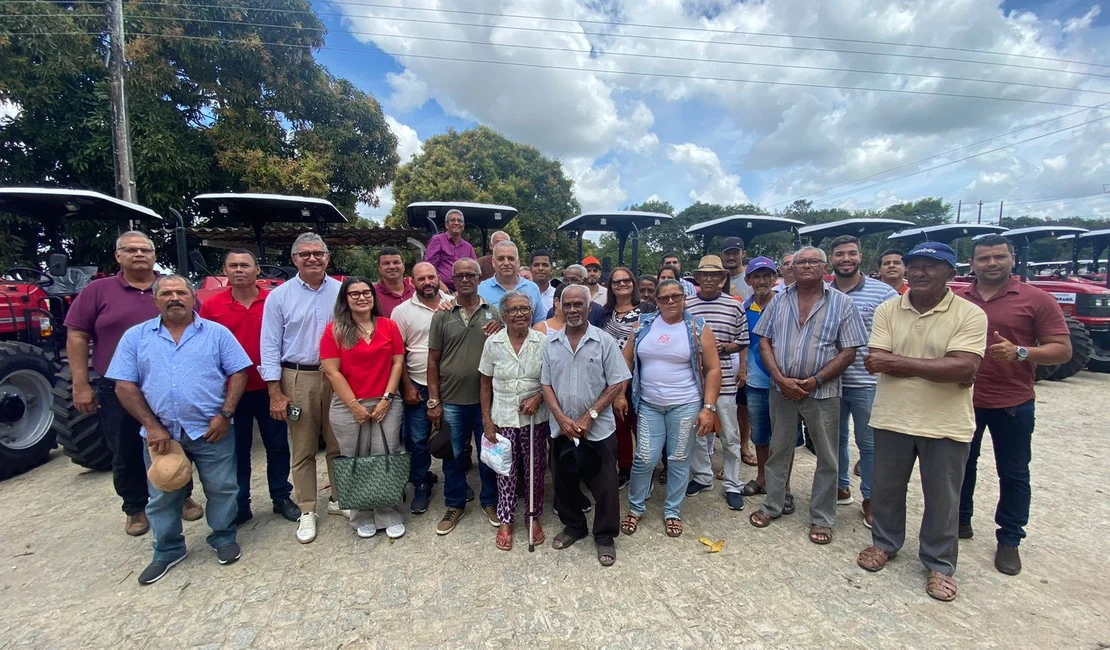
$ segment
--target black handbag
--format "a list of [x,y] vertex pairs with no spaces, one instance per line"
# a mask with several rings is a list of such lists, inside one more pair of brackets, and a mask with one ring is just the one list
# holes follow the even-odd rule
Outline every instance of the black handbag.
[[[411,456],[408,452],[391,453],[388,442],[381,424],[370,421],[371,428],[377,424],[386,454],[357,457],[336,456],[333,460],[334,481],[340,508],[346,510],[370,510],[378,508],[395,506],[403,502],[411,468]],[[360,425],[356,446],[356,450],[360,448],[364,425]]]

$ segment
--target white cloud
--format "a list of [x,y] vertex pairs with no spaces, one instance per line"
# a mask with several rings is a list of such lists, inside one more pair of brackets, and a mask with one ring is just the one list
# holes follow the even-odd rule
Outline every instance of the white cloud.
[[0,101],[0,124],[1,124],[19,115],[21,109],[18,105],[5,101]]
[[575,184],[574,190],[583,211],[613,210],[621,208],[628,197],[621,185],[619,169],[612,163],[596,167],[592,159],[578,157],[564,159],[562,163],[564,172]]
[[400,158],[401,164],[408,163],[412,156],[419,156],[423,151],[423,145],[416,131],[411,127],[400,122],[392,116],[386,115],[385,119],[390,129],[396,137],[398,141],[397,152]]
[[427,85],[408,69],[399,74],[395,73],[387,73],[386,79],[393,91],[387,103],[396,111],[404,113],[420,108],[427,102],[430,97]]
[[674,163],[684,168],[693,182],[693,186],[688,195],[691,200],[709,203],[732,204],[748,203],[749,199],[740,186],[740,177],[725,171],[718,156],[713,150],[690,143],[679,144],[667,147],[667,156]]
[[1101,14],[1101,7],[1098,5],[1094,5],[1083,16],[1071,19],[1067,21],[1063,29],[1064,34],[1088,29],[1096,18]]

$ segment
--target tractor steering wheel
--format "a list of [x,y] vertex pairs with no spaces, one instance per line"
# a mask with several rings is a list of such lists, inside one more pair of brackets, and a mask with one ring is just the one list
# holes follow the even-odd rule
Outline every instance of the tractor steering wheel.
[[54,285],[55,281],[53,277],[36,269],[25,267],[12,267],[5,272],[5,276],[21,283],[33,284],[44,288]]
[[289,280],[289,274],[287,270],[279,266],[263,264],[258,266],[261,272],[260,277],[267,279]]

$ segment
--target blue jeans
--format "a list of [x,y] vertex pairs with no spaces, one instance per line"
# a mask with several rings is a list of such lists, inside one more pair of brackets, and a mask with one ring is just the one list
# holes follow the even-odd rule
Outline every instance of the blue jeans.
[[873,431],[869,423],[875,392],[875,386],[867,387],[842,387],[839,429],[839,464],[838,489],[848,489],[850,482],[849,417],[854,423],[856,445],[860,454],[860,470],[861,476],[860,491],[864,499],[870,499],[874,451],[874,438]]
[[665,445],[669,453],[666,471],[668,476],[664,506],[664,518],[680,519],[680,511],[689,479],[691,457],[696,435],[696,419],[702,407],[701,400],[682,405],[663,407],[655,406],[641,399],[638,417],[636,451],[631,472],[629,491],[630,513],[641,517],[646,509],[646,501],[650,488],[652,471],[659,461]]
[[960,524],[971,524],[977,474],[977,463],[985,430],[989,428],[992,440],[997,471],[1000,483],[1000,493],[995,515],[997,541],[1005,546],[1018,547],[1025,536],[1024,526],[1028,523],[1031,497],[1030,473],[1031,441],[1035,423],[1035,402],[1031,400],[1018,406],[1009,408],[975,408],[976,427],[967,462],[961,491],[959,519]]
[[417,405],[404,405],[404,443],[411,456],[410,480],[415,487],[427,482],[431,464],[431,457],[428,451],[428,440],[430,433],[431,424],[427,416],[426,402],[428,398],[427,387],[413,382],[422,402]]
[[[236,541],[236,526],[234,522],[237,512],[238,484],[236,478],[235,441],[232,435],[227,435],[218,442],[210,443],[203,439],[191,440],[185,434],[179,442],[197,470],[207,499],[205,510],[208,524],[211,530],[206,541],[215,550]],[[148,481],[149,499],[146,510],[153,536],[154,561],[170,562],[183,556],[186,551],[182,527],[182,507],[188,488],[164,493]],[[149,448],[145,443],[143,449],[145,463],[148,469],[151,462]]]
[[237,502],[240,511],[250,511],[251,450],[254,437],[254,421],[258,422],[259,431],[266,453],[266,472],[270,498],[275,503],[290,497],[292,490],[289,480],[290,466],[290,449],[286,423],[272,418],[269,414],[269,396],[267,390],[245,391],[236,409],[232,423],[234,437],[237,468],[236,473],[239,489]]
[[[466,405],[443,404],[443,417],[451,427],[452,445],[455,459],[444,462],[444,492],[446,507],[465,508],[467,491],[465,459],[467,440],[472,438],[475,449],[480,449],[483,432],[481,408],[480,404]],[[498,498],[496,478],[497,474],[484,463],[478,462],[481,483],[480,504],[483,508],[489,506],[496,507]]]
[[770,415],[769,389],[754,388],[750,386],[746,388],[749,423],[751,432],[750,437],[752,444],[759,446],[769,446],[772,430]]

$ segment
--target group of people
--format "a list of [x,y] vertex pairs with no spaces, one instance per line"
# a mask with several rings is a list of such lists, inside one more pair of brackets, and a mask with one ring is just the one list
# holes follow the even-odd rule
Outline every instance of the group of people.
[[[462,236],[465,217],[455,209],[408,275],[400,252],[387,246],[378,252],[379,279],[327,276],[331,253],[319,235],[305,232],[291,246],[296,275],[270,291],[258,287],[259,263],[248,250],[229,250],[224,261],[229,287],[198,305],[191,285],[183,276],[154,274],[154,246],[143,233],[127,232],[116,243],[120,274],[95,281],[76,299],[67,317],[76,406],[99,411],[112,448],[115,486],[123,501],[127,534],[154,533],[154,557],[138,581],[154,583],[186,555],[181,520],[201,517],[186,476],[167,482],[160,460],[181,453],[195,464],[207,497],[208,541],[224,565],[240,558],[235,526],[251,519],[250,452],[256,422],[266,451],[269,494],[274,512],[297,523],[295,539],[306,544],[317,538],[317,455],[322,438],[331,489],[326,512],[345,516],[358,537],[405,535],[403,503],[364,511],[343,510],[336,498],[332,459],[404,452],[411,454],[412,516],[428,511],[436,482],[429,446],[434,436],[448,436],[442,468],[444,513],[435,530],[445,536],[457,527],[475,498],[500,550],[512,549],[520,494],[532,495],[522,510],[534,545],[548,538],[540,524],[549,466],[561,530],[552,539],[553,549],[565,549],[591,534],[586,514],[594,508],[592,532],[600,565],[616,562],[616,537],[636,534],[656,484],[663,486],[663,531],[672,538],[682,535],[684,498],[711,492],[719,479],[727,510],[742,510],[748,497],[764,496],[748,522],[761,529],[796,510],[790,475],[804,426],[818,459],[810,493],[810,542],[831,543],[838,505],[851,505],[849,427],[854,424],[863,519],[873,536],[857,563],[878,572],[904,545],[907,483],[918,458],[926,509],[920,532],[920,557],[929,572],[925,591],[942,601],[954,599],[958,539],[970,537],[976,463],[984,430],[991,429],[1001,481],[995,566],[1005,574],[1020,571],[1018,549],[1028,518],[1034,363],[1059,363],[1071,355],[1067,326],[1053,298],[1012,278],[1013,248],[995,235],[977,239],[971,261],[977,278],[967,289],[951,290],[957,260],[951,247],[931,242],[881,255],[881,281],[865,276],[859,239],[839,236],[826,250],[806,246],[782,259],[746,258],[743,239],[729,237],[685,278],[677,255],[666,255],[658,276],[636,276],[625,266],[603,272],[596,257],[566,267],[556,288],[552,254],[534,250],[526,267],[509,235],[496,233],[485,266]],[[477,495],[466,479],[481,441],[508,440],[513,463],[504,475],[479,462]],[[90,351],[98,381],[81,371]],[[723,467],[714,475],[710,457],[720,447]],[[752,480],[740,478],[744,463],[756,467]]]

